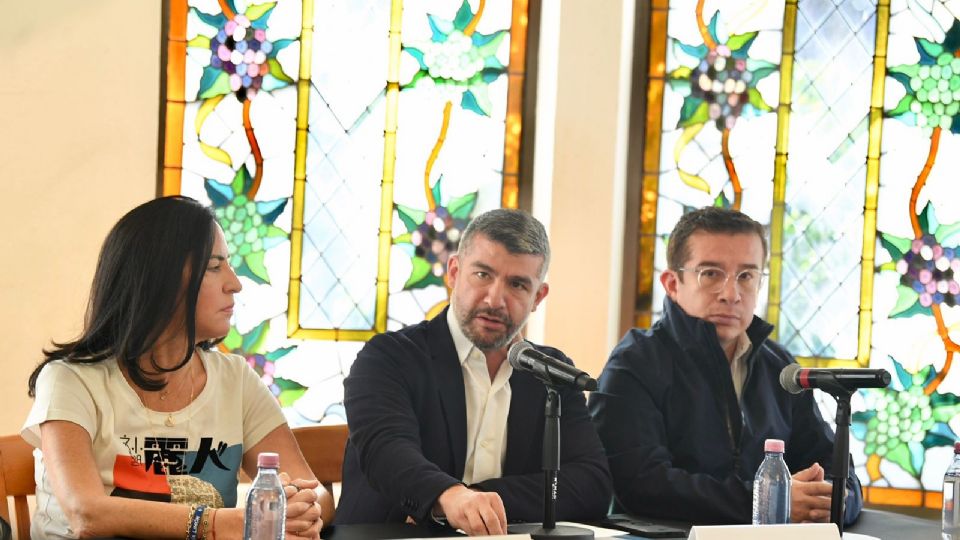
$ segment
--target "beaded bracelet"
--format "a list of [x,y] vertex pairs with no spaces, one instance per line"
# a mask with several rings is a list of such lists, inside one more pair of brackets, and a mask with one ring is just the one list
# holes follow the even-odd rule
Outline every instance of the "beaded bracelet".
[[186,540],[198,540],[198,533],[202,517],[206,509],[206,505],[197,505],[195,504],[191,506],[192,514],[189,519]]
[[205,540],[208,527],[208,516],[209,508],[204,508],[201,514],[200,521],[197,532],[197,540]]
[[209,528],[209,515],[212,509],[209,507],[205,507],[202,511],[201,515],[200,524],[198,528],[197,535],[197,540],[207,540],[208,536]]

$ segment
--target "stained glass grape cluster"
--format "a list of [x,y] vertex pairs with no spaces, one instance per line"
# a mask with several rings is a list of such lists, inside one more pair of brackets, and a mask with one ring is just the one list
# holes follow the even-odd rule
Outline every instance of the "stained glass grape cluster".
[[242,194],[238,194],[225,206],[215,207],[214,211],[218,221],[224,228],[224,233],[231,259],[229,264],[236,268],[241,265],[245,256],[264,250],[263,240],[267,235],[269,224],[265,223],[255,203]]
[[900,283],[919,293],[919,302],[924,308],[936,304],[944,304],[955,307],[960,291],[960,285],[955,278],[960,272],[960,258],[954,248],[943,248],[933,235],[926,234],[922,238],[913,240],[910,248],[896,264],[896,269],[901,276]]
[[252,27],[249,19],[243,15],[239,14],[224,25],[210,41],[211,55],[211,67],[221,69],[229,75],[230,89],[237,94],[238,99],[252,98],[261,87],[263,78],[270,70],[267,61],[274,45],[266,37],[265,30]]
[[691,74],[691,95],[696,98],[701,98],[708,104],[709,118],[714,121],[719,130],[732,128],[747,101],[747,91],[753,75],[746,67],[746,59],[732,58],[731,49],[723,44],[707,53]]
[[935,65],[921,65],[917,71],[910,79],[909,83],[911,90],[915,91],[916,100],[911,103],[910,109],[916,116],[917,125],[927,131],[937,127],[944,129],[950,129],[955,115],[960,111],[960,59],[949,52],[943,52],[937,56]]
[[416,88],[418,84],[429,81],[445,100],[452,102],[459,98],[461,108],[488,117],[493,113],[494,102],[489,94],[489,85],[506,73],[506,68],[497,57],[504,41],[509,35],[509,29],[502,29],[486,34],[476,31],[475,23],[482,15],[482,5],[475,14],[468,0],[463,0],[454,18],[450,20],[428,13],[427,18],[431,32],[430,40],[403,43],[403,50],[418,62],[419,68],[408,81],[402,84],[403,89]]
[[484,60],[480,52],[473,44],[472,39],[457,29],[447,35],[447,40],[440,42],[431,41],[423,46],[423,62],[427,67],[430,77],[437,79],[446,79],[459,82],[466,82],[484,67]]
[[275,365],[273,361],[269,361],[263,354],[251,354],[247,353],[246,358],[247,362],[261,378],[261,379],[275,397],[279,396],[281,392],[281,388],[274,382]]
[[411,242],[414,247],[415,255],[424,259],[431,265],[431,272],[434,276],[441,277],[445,273],[447,261],[452,253],[456,252],[465,222],[453,217],[446,208],[438,206],[434,211],[427,212],[424,220],[411,234]]
[[881,458],[900,445],[915,442],[922,442],[936,422],[930,405],[931,397],[925,394],[923,385],[921,380],[903,391],[896,392],[885,391],[876,394],[875,408],[876,414],[867,421],[867,430],[865,438],[865,454],[878,454]]

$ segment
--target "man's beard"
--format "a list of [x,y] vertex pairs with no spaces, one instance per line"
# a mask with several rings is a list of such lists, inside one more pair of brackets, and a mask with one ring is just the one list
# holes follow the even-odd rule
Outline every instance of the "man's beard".
[[[505,347],[512,342],[519,332],[519,328],[505,311],[490,309],[475,309],[461,317],[460,312],[456,313],[463,334],[481,351],[497,350]],[[494,334],[484,334],[474,330],[471,324],[480,315],[501,322],[505,327],[502,332]]]

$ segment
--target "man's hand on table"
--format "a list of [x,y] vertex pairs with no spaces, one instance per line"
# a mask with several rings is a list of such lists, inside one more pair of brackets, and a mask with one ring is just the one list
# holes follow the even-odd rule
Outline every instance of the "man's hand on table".
[[434,509],[435,515],[443,515],[450,526],[462,530],[469,535],[502,535],[507,534],[507,522],[503,503],[499,495],[493,492],[483,492],[472,490],[461,484],[457,484],[444,491],[437,500]]

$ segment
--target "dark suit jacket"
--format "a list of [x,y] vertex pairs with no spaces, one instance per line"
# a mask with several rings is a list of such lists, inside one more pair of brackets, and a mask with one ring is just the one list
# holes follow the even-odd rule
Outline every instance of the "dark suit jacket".
[[[444,312],[433,319],[395,332],[377,335],[361,350],[344,383],[345,403],[350,435],[345,453],[342,490],[335,523],[366,523],[403,522],[408,515],[419,521],[428,519],[434,502],[444,490],[462,481],[467,445],[465,393],[462,371]],[[527,372],[514,371],[510,379],[511,397],[503,477],[479,482],[474,489],[498,492],[504,503],[509,521],[543,521],[543,476],[541,464],[545,392],[544,385]],[[602,518],[607,512],[613,491],[604,450],[588,414],[583,393],[565,388],[561,393],[561,459],[556,517],[560,520],[584,520]],[[546,353],[569,362],[558,350],[540,347]]]

